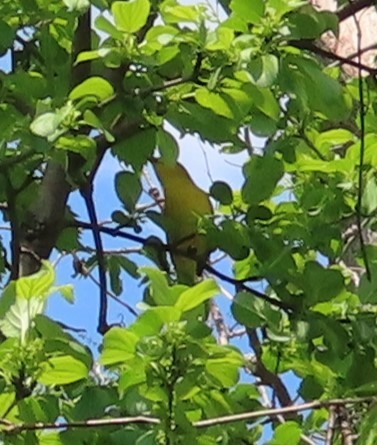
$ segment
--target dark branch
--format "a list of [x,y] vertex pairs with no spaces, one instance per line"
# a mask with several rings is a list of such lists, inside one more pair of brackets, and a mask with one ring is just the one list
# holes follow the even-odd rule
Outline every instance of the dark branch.
[[260,378],[262,385],[266,385],[271,387],[275,392],[281,406],[284,407],[293,405],[293,402],[289,394],[287,389],[281,380],[278,375],[268,370],[264,364],[262,360],[262,347],[255,329],[246,329],[250,347],[254,350],[256,359],[255,369],[252,371],[255,376]]
[[375,5],[375,0],[360,0],[358,1],[350,2],[348,3],[341,9],[336,14],[340,22],[355,14],[361,10],[368,7]]
[[103,246],[96,212],[93,197],[92,183],[87,183],[80,188],[80,192],[85,202],[87,209],[93,235],[98,265],[100,300],[99,317],[97,330],[100,334],[104,334],[108,331],[109,327],[107,323],[107,305],[108,307],[107,297],[106,265],[103,250]]
[[373,68],[356,61],[338,55],[324,49],[320,48],[315,45],[314,41],[308,40],[302,39],[304,40],[293,40],[288,42],[289,45],[302,50],[307,50],[319,56],[340,62],[341,65],[346,64],[368,72],[371,75],[377,75],[377,68]]
[[78,85],[83,82],[86,78],[90,76],[91,66],[90,61],[82,62],[78,64],[74,64],[79,54],[84,51],[89,51],[91,48],[91,9],[89,6],[88,10],[77,19],[78,20],[73,41],[72,62],[71,85],[72,88]]
[[288,313],[292,312],[294,308],[290,305],[286,303],[269,296],[266,294],[256,290],[250,287],[245,284],[245,280],[239,280],[226,275],[213,268],[213,267],[207,264],[204,269],[212,274],[225,281],[236,286],[240,290],[246,291],[259,298],[283,310]]
[[175,78],[165,82],[161,85],[154,86],[143,89],[134,94],[138,95],[143,98],[147,97],[149,95],[157,92],[161,92],[172,87],[180,85],[185,83],[197,81],[199,76],[202,63],[203,59],[203,55],[199,52],[192,72],[190,75],[182,77]]
[[[356,222],[358,230],[358,236],[360,244],[360,249],[364,264],[367,278],[370,282],[371,279],[371,272],[364,238],[362,225],[363,221],[362,214],[362,198],[364,190],[364,179],[363,175],[365,154],[365,114],[364,91],[362,73],[360,66],[358,69],[358,82],[359,104],[360,128],[360,151],[359,160],[358,183],[356,211]],[[359,23],[355,19],[355,23],[357,28],[357,40],[358,60],[360,63],[361,37],[361,31]]]

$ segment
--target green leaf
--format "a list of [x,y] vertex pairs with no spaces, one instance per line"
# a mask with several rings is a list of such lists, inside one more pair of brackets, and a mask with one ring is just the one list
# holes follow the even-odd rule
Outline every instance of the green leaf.
[[352,390],[352,395],[356,395],[360,397],[367,397],[374,396],[377,392],[377,382],[370,382],[355,388],[353,389]]
[[122,202],[127,210],[132,213],[134,210],[137,202],[142,192],[142,188],[140,180],[138,175],[134,173],[121,171],[117,173],[115,177],[115,187],[118,197]]
[[[374,266],[372,269],[371,279],[369,279],[365,273],[361,277],[360,283],[358,291],[358,295],[362,304],[376,304],[377,300],[377,278],[376,269]],[[368,249],[367,252],[368,255]]]
[[267,54],[259,57],[250,61],[248,65],[249,72],[256,86],[264,88],[267,87],[271,87],[275,82],[278,74],[279,66],[279,62],[277,57],[271,54]]
[[73,304],[75,301],[74,286],[70,284],[65,284],[67,285],[53,286],[50,291],[51,294],[56,292],[60,293],[63,298],[69,303]]
[[35,327],[38,333],[42,335],[46,340],[56,338],[65,339],[69,339],[69,334],[65,333],[62,327],[58,323],[44,315],[38,314],[35,318],[34,323],[35,321]]
[[140,274],[139,276],[138,268],[135,262],[131,261],[130,259],[125,256],[118,256],[118,262],[121,268],[132,277],[135,278],[139,278]]
[[75,11],[82,12],[86,10],[90,7],[90,1],[88,0],[63,0],[64,4],[68,7],[68,11]]
[[108,255],[110,256],[107,256],[107,262],[110,279],[110,283],[111,289],[114,294],[118,296],[122,293],[123,289],[122,281],[120,278],[120,268],[117,256],[112,255]]
[[139,269],[141,273],[145,274],[148,278],[150,283],[150,294],[155,304],[162,306],[168,306],[176,304],[176,297],[172,290],[169,286],[167,280],[167,274],[155,268],[149,267],[143,267]]
[[218,93],[213,92],[208,90],[204,88],[201,88],[195,91],[195,98],[198,103],[202,106],[210,109],[215,113],[221,116],[231,119],[234,117],[234,114],[229,103],[226,98]]
[[32,321],[37,314],[41,314],[44,310],[45,306],[45,302],[43,299],[39,298],[26,299],[17,297],[15,303],[10,308],[3,319],[0,322],[0,328],[4,335],[8,337],[13,337],[20,338],[22,344],[25,344],[27,334],[32,325]]
[[172,306],[160,306],[156,307],[152,307],[148,309],[143,313],[140,316],[136,321],[130,328],[130,331],[141,337],[153,336],[159,334],[163,326],[172,322],[175,322],[180,320],[182,314],[179,310]]
[[228,205],[232,204],[233,200],[233,194],[232,190],[228,184],[222,181],[216,181],[211,185],[210,190],[210,195],[215,199],[221,203],[223,205]]
[[16,396],[14,392],[3,392],[3,390],[0,394],[0,417],[3,418],[7,414],[9,414],[9,409],[11,408],[15,401]]
[[60,137],[56,143],[56,148],[64,150],[78,153],[86,159],[90,157],[95,155],[96,144],[93,138],[83,135],[65,135]]
[[189,311],[197,307],[212,298],[219,293],[219,289],[217,283],[213,279],[209,279],[201,282],[190,288],[182,293],[175,304],[176,308],[183,312]]
[[174,41],[174,39],[179,33],[178,29],[172,26],[154,25],[147,33],[146,38],[148,45],[148,47],[155,51],[158,51],[164,47],[165,47]]
[[340,271],[332,269],[326,269],[318,263],[313,261],[306,262],[304,273],[302,279],[302,285],[305,292],[305,303],[311,305],[330,300],[338,295],[344,288],[344,277]]
[[[206,45],[206,49],[210,51],[217,51],[222,50],[226,51],[230,49],[234,40],[234,30],[227,27],[220,27],[213,31],[208,33]],[[216,71],[215,77],[217,78],[220,72],[220,69]]]
[[4,318],[7,312],[11,306],[15,303],[16,299],[16,285],[15,281],[11,281],[5,288],[1,295],[0,302],[0,320]]
[[233,301],[231,308],[232,314],[236,321],[245,326],[250,328],[259,327],[261,326],[264,319],[263,313],[264,309],[264,302],[251,294],[247,292],[241,292],[236,295]]
[[259,24],[264,15],[265,7],[263,0],[256,0],[251,2],[248,0],[231,0],[230,7],[232,11],[245,21],[252,24]]
[[[116,40],[118,40],[122,41],[123,39],[123,33],[118,30],[114,25],[112,22],[102,15],[99,15],[95,20],[95,24],[97,29],[101,31],[110,36]],[[102,48],[98,51],[102,51],[103,57],[105,55],[103,51],[109,50],[106,48]]]
[[85,122],[93,128],[101,130],[105,137],[108,142],[113,142],[116,140],[115,139],[109,131],[107,131],[102,122],[91,110],[85,110],[83,117]]
[[49,112],[43,114],[39,116],[31,123],[30,128],[33,133],[39,136],[44,137],[50,139],[56,138],[60,134],[59,129],[61,122],[60,116],[57,113]]
[[84,363],[67,354],[66,356],[53,357],[46,362],[41,363],[42,372],[38,379],[38,382],[44,385],[63,385],[72,383],[87,378],[89,373],[89,370]]
[[272,441],[270,441],[270,445],[285,445],[289,443],[291,445],[297,445],[301,443],[301,437],[302,431],[298,423],[292,421],[288,421],[283,424],[277,426]]
[[282,177],[284,173],[284,167],[282,161],[270,156],[254,156],[249,163],[246,164],[244,168],[244,173],[246,180],[242,189],[242,197],[245,202],[249,204],[257,204],[266,199],[271,197],[279,181]]
[[39,435],[38,440],[38,445],[64,445],[63,440],[60,433],[58,432],[43,432]]
[[302,8],[299,12],[294,13],[289,16],[288,25],[291,32],[291,39],[299,40],[302,39],[317,39],[326,31],[332,30],[335,36],[338,34],[339,26],[338,20],[335,14],[328,11],[316,11],[312,6],[307,6]]
[[280,77],[283,88],[294,94],[304,109],[308,109],[312,111],[318,111],[330,119],[338,122],[347,118],[350,112],[350,104],[339,82],[332,78],[321,70],[318,65],[309,60],[297,57],[288,57],[282,60],[282,68]]
[[223,250],[230,255],[233,259],[238,260],[242,260],[246,258],[249,254],[250,247],[249,234],[247,228],[243,225],[235,221],[227,220],[221,223],[221,230],[216,235],[216,244]]
[[114,327],[106,333],[104,338],[103,349],[100,360],[103,365],[111,365],[119,363],[123,363],[135,357],[136,346],[140,338],[130,331],[123,328]]
[[157,145],[159,149],[161,156],[167,164],[173,165],[177,160],[179,152],[179,147],[177,142],[175,138],[169,133],[163,129],[159,129],[157,135]]
[[0,56],[2,57],[11,46],[12,46],[15,35],[15,30],[7,23],[4,20],[0,20]]
[[194,6],[190,6],[173,4],[169,4],[169,2],[166,2],[161,11],[165,22],[170,23],[193,22],[197,23],[199,20],[199,14],[198,9]]
[[104,416],[108,413],[107,408],[113,404],[118,400],[116,389],[110,385],[108,386],[102,385],[97,387],[93,386],[85,387],[80,398],[76,403],[71,413],[72,417],[78,420],[86,420],[89,418],[100,418]]
[[145,362],[139,359],[133,361],[131,367],[121,374],[119,381],[119,391],[123,392],[123,393],[133,386],[137,386],[142,383],[146,382],[147,378],[145,370]]
[[240,363],[231,363],[228,357],[223,357],[225,358],[211,359],[207,360],[205,364],[207,372],[218,381],[219,381],[224,388],[228,388],[232,387],[238,383],[239,377],[239,367],[242,366],[242,362]]
[[51,290],[56,278],[54,269],[52,265],[47,261],[43,261],[42,266],[40,271],[32,275],[24,277],[19,278],[16,282],[16,293],[17,297],[23,298],[29,300],[36,297],[40,298],[44,298],[50,294]]
[[375,210],[377,209],[377,182],[374,177],[371,177],[367,182],[363,191],[362,200],[362,205],[363,213],[366,214],[370,214]]
[[31,124],[30,127],[31,132],[37,135],[45,138],[49,141],[52,142],[67,131],[70,125],[73,125],[79,114],[71,102],[69,101],[67,104],[53,112],[44,112],[44,109],[51,108],[42,102],[38,102],[38,115]]
[[118,142],[112,149],[113,153],[122,161],[131,166],[137,171],[140,171],[142,167],[151,157],[156,147],[156,128],[149,128],[138,132],[134,135]]
[[358,438],[357,445],[375,445],[377,438],[377,406],[372,404],[372,408],[367,413],[363,415],[361,424],[360,433]]
[[87,79],[77,86],[70,92],[69,97],[72,100],[76,100],[88,96],[94,97],[100,101],[108,99],[114,95],[114,90],[112,86],[108,81],[101,77],[94,76]]
[[111,10],[114,17],[116,28],[121,31],[129,33],[134,33],[140,30],[147,22],[148,17],[150,13],[150,4],[149,0],[130,0],[126,2],[124,1],[116,1],[112,3]]
[[173,104],[169,109],[167,117],[170,123],[171,123],[183,133],[199,133],[202,138],[214,143],[219,143],[223,142],[230,143],[234,143],[240,145],[239,139],[236,137],[238,129],[237,125],[231,120],[215,114],[209,109],[202,107],[195,103],[187,102],[178,106]]

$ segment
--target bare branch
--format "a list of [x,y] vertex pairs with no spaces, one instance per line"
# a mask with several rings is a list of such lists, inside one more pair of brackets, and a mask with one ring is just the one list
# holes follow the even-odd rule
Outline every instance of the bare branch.
[[271,387],[275,392],[281,406],[291,406],[293,402],[289,394],[287,389],[278,375],[272,372],[266,368],[262,360],[262,347],[255,329],[247,329],[247,334],[249,339],[249,343],[253,350],[254,350],[256,359],[255,368],[253,371],[254,375],[260,378],[262,384]]
[[229,329],[224,320],[224,318],[219,307],[213,299],[212,299],[210,303],[211,304],[210,309],[210,313],[218,334],[218,340],[219,344],[224,345],[229,344]]
[[[285,417],[292,413],[296,413],[304,411],[332,407],[343,407],[368,402],[372,402],[376,401],[376,397],[364,397],[362,398],[356,398],[320,400],[305,403],[287,407],[272,409],[266,409],[212,418],[198,421],[193,423],[193,426],[200,429],[212,426],[226,424],[243,421],[249,421],[265,417],[273,418],[279,415]],[[155,417],[143,416],[137,416],[133,417],[108,418],[102,419],[89,419],[84,421],[68,422],[63,421],[59,422],[14,423],[4,418],[0,418],[0,423],[3,427],[3,430],[9,433],[18,433],[24,431],[31,431],[51,429],[76,428],[94,428],[110,426],[133,424],[140,424],[159,425],[161,420]]]
[[360,0],[356,1],[353,1],[346,4],[343,8],[339,10],[336,14],[340,22],[355,14],[361,10],[369,7],[375,5],[375,0]]
[[349,58],[343,57],[331,52],[321,48],[315,45],[314,41],[302,39],[303,40],[293,40],[288,42],[289,45],[299,49],[307,50],[319,56],[340,62],[340,64],[346,64],[367,72],[371,75],[377,75],[377,68],[373,68],[353,60]]
[[[79,259],[77,255],[73,251],[72,256],[74,257],[75,265],[79,265],[77,273],[79,273],[84,277],[89,277],[93,282],[95,284],[99,287],[101,287],[101,285],[99,281],[92,275],[91,271],[87,269],[83,262]],[[129,312],[135,316],[138,316],[138,313],[126,302],[122,300],[110,291],[111,290],[106,289],[106,294],[115,301],[122,306],[126,308]]]
[[336,409],[335,411],[334,407],[330,407],[329,412],[329,417],[326,435],[326,440],[325,445],[333,445],[333,441],[335,429],[336,413]]

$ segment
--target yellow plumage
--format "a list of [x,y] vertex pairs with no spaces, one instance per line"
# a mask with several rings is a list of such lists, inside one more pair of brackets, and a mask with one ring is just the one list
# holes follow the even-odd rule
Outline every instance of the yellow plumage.
[[198,222],[201,217],[212,214],[213,210],[208,194],[196,186],[186,169],[179,163],[169,165],[160,160],[156,160],[153,164],[163,188],[165,198],[164,215],[165,228],[173,262],[177,273],[178,282],[182,284],[191,285],[195,283],[197,276],[201,273],[210,253],[205,236],[198,234]]

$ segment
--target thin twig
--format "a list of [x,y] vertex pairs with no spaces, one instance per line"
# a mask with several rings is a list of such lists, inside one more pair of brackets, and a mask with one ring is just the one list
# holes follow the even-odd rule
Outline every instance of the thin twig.
[[[80,270],[75,271],[80,274],[84,277],[89,277],[95,285],[96,284],[100,289],[101,285],[100,282],[95,278],[91,272],[83,263],[76,254],[77,253],[73,252],[71,253],[74,259],[76,265],[80,266],[76,268]],[[106,289],[106,294],[115,301],[119,304],[127,309],[132,315],[137,316],[138,316],[138,313],[126,302],[122,300],[108,289]]]
[[218,336],[218,343],[221,345],[229,345],[229,329],[225,322],[224,318],[219,307],[212,298],[211,303],[210,310],[211,317],[214,323]]
[[[319,400],[282,408],[266,409],[212,418],[198,421],[193,423],[193,426],[200,429],[218,425],[222,425],[236,422],[252,420],[265,417],[273,418],[280,415],[285,417],[292,413],[331,407],[333,406],[344,407],[347,405],[351,405],[375,401],[376,397],[364,397],[362,398],[334,399],[320,401]],[[140,424],[159,425],[161,420],[155,417],[143,416],[137,416],[133,417],[108,418],[102,419],[90,419],[82,421],[69,422],[63,421],[58,422],[14,423],[4,418],[0,418],[0,425],[3,425],[3,431],[16,433],[24,431],[31,431],[51,429],[53,430],[71,428],[94,428],[110,426],[133,424]]]
[[322,48],[317,47],[312,40],[303,40],[293,40],[286,43],[289,45],[299,49],[307,50],[317,55],[331,60],[335,60],[342,64],[346,64],[367,72],[371,75],[377,75],[377,68],[373,68],[345,57],[340,56],[336,54],[326,50]]
[[153,86],[138,90],[135,91],[135,95],[142,97],[140,98],[145,98],[151,94],[164,91],[164,90],[190,82],[194,82],[197,81],[200,71],[203,59],[203,55],[200,51],[197,55],[197,58],[191,74],[187,76],[175,78],[165,82],[161,85]]
[[[360,245],[360,249],[364,264],[367,279],[371,282],[371,272],[363,234],[361,209],[362,205],[362,198],[364,186],[363,177],[363,172],[365,152],[365,110],[364,95],[362,71],[359,65],[358,70],[358,84],[359,100],[360,114],[359,112],[360,120],[360,156],[359,160],[358,183],[356,213],[356,221],[358,229],[358,234]],[[360,54],[361,44],[361,32],[360,25],[356,17],[353,18],[357,29],[357,39],[358,61],[360,62],[361,58]]]
[[336,415],[336,411],[334,407],[330,407],[329,412],[329,418],[327,428],[325,445],[333,445],[334,434],[335,430],[335,424],[337,416]]
[[360,0],[358,1],[350,2],[337,12],[336,14],[340,22],[346,19],[351,16],[355,15],[356,13],[365,8],[375,5],[375,0]]
[[257,297],[283,310],[288,313],[292,312],[294,308],[286,302],[281,301],[269,296],[266,294],[250,287],[245,284],[245,280],[239,280],[231,277],[215,269],[211,266],[207,264],[204,269],[222,280],[234,285],[238,286],[239,289],[248,292]]

